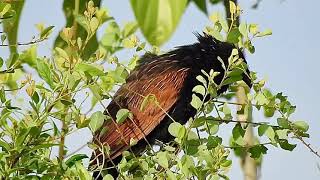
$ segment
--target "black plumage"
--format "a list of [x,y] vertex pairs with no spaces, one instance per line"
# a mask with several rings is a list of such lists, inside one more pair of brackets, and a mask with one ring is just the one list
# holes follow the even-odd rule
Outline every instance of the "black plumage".
[[[174,50],[162,55],[155,55],[147,54],[140,59],[136,68],[131,72],[124,85],[122,85],[115,95],[112,102],[108,106],[105,113],[115,119],[119,109],[124,108],[128,109],[133,113],[133,118],[126,120],[123,124],[118,124],[113,120],[105,123],[104,127],[108,127],[108,131],[101,135],[99,131],[94,139],[96,143],[108,144],[111,150],[110,155],[106,160],[107,166],[111,164],[117,164],[121,159],[121,153],[129,148],[136,154],[140,153],[144,150],[148,143],[154,144],[156,140],[166,143],[174,139],[168,132],[168,128],[172,121],[166,114],[168,114],[178,122],[185,124],[189,119],[195,115],[196,111],[190,104],[192,97],[192,91],[193,87],[201,83],[196,78],[203,70],[208,73],[212,69],[216,72],[221,72],[214,80],[218,85],[221,81],[225,70],[218,58],[219,56],[228,67],[228,59],[235,46],[229,43],[219,41],[211,36],[206,34],[202,36],[197,33],[198,42],[190,45],[182,46],[178,47]],[[140,111],[140,107],[144,97],[153,94],[159,103],[159,105],[154,104],[149,104],[144,111]],[[250,74],[247,68],[247,72],[242,74],[243,80],[251,87],[251,79],[246,75]],[[130,148],[129,144],[131,138],[139,141],[136,145]],[[218,91],[218,94],[225,92],[228,87],[223,85]],[[117,175],[116,169],[112,169],[108,172]],[[240,50],[238,55],[246,62]],[[98,156],[99,162],[102,162],[102,156]],[[90,165],[98,164],[97,160]],[[101,153],[97,151],[96,154]]]

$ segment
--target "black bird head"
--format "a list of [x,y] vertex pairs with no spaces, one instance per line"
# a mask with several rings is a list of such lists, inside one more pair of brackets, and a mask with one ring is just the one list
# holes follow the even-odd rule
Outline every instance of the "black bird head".
[[[224,75],[224,71],[223,64],[227,68],[229,63],[228,61],[233,49],[238,49],[238,56],[242,59],[244,63],[247,63],[241,50],[231,43],[219,41],[210,35],[203,33],[205,35],[200,35],[199,33],[195,33],[195,34],[199,42],[189,45],[181,46],[177,47],[177,49],[170,52],[163,56],[167,58],[169,57],[175,60],[179,60],[183,66],[187,66],[196,74],[203,74],[199,71],[203,70],[209,73],[212,68],[215,72],[219,72],[221,73],[215,77],[215,82],[219,84],[222,80]],[[251,89],[252,83],[250,77],[250,72],[248,68],[242,74],[242,79]],[[227,86],[221,87],[220,94],[226,90],[227,90]],[[223,63],[222,65],[221,59]]]
[[[209,35],[205,33],[204,34],[203,36],[198,33],[195,33],[196,37],[197,37],[199,42],[194,45],[198,45],[200,48],[200,52],[203,52],[202,59],[207,67],[208,68],[213,68],[215,71],[222,72],[222,65],[220,61],[218,59],[219,56],[225,65],[227,67],[229,63],[228,60],[234,48],[238,50],[239,59],[242,59],[244,63],[248,64],[247,63],[241,50],[237,48],[234,44],[229,43],[220,41]],[[250,72],[248,68],[245,70],[247,71],[242,73],[242,79],[251,89],[252,83],[250,76]],[[220,80],[221,81],[218,76],[218,81]]]

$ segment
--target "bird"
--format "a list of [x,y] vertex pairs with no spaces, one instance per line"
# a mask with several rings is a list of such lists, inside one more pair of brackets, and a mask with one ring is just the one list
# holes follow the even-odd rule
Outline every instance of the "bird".
[[[189,45],[179,46],[169,52],[159,55],[148,53],[141,57],[138,61],[137,65],[131,72],[127,78],[125,83],[117,90],[112,100],[106,108],[105,114],[112,118],[103,125],[104,130],[97,131],[94,138],[95,143],[109,146],[110,151],[107,156],[102,156],[100,150],[97,150],[92,157],[90,166],[96,166],[102,162],[106,162],[108,173],[115,177],[119,176],[115,166],[121,161],[123,152],[129,150],[137,155],[142,153],[148,145],[153,145],[157,142],[167,143],[175,139],[167,130],[173,119],[177,122],[184,124],[191,118],[195,116],[197,110],[191,105],[193,87],[200,84],[196,77],[203,74],[202,70],[208,73],[212,70],[215,72],[221,72],[213,80],[218,84],[222,81],[225,68],[228,64],[228,59],[231,54],[233,49],[239,49],[231,43],[220,41],[206,33],[200,34],[196,32],[197,42]],[[121,123],[116,122],[117,112],[121,109],[126,109],[130,111],[131,116]],[[249,67],[241,75],[244,82],[251,88],[251,81]],[[141,107],[145,98],[151,95],[155,98],[157,103],[149,103],[142,111]],[[223,85],[217,92],[218,95],[223,93],[228,89],[228,85]],[[239,56],[246,63],[243,53],[239,50]],[[101,172],[97,172],[92,176],[96,177],[101,176]],[[134,146],[129,145],[133,139],[136,143]]]

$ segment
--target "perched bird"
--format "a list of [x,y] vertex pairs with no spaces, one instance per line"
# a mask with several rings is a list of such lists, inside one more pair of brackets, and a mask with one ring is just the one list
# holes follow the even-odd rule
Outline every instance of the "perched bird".
[[[108,165],[113,165],[119,163],[122,157],[122,152],[129,149],[136,154],[140,153],[145,149],[148,144],[154,144],[156,140],[166,143],[173,140],[167,129],[172,122],[172,118],[176,121],[182,124],[186,123],[189,119],[195,115],[196,111],[190,104],[192,97],[192,88],[201,83],[195,78],[202,74],[201,69],[209,73],[211,69],[221,73],[213,79],[218,84],[222,81],[224,70],[221,60],[217,60],[219,56],[225,65],[228,66],[228,59],[232,51],[236,47],[230,43],[222,42],[207,34],[202,35],[196,34],[198,42],[193,44],[179,47],[163,55],[152,55],[148,54],[140,58],[138,64],[128,77],[126,81],[115,94],[113,99],[106,109],[105,114],[113,118],[102,126],[107,128],[106,132],[96,132],[95,141],[98,144],[107,144],[110,148],[110,153],[108,157],[104,156],[98,151],[95,153],[97,157],[93,157],[92,165],[104,162]],[[123,123],[119,124],[115,121],[118,110],[123,108],[128,109],[132,113],[132,117],[126,119]],[[145,96],[154,95],[158,103],[150,103],[142,110],[140,108]],[[251,81],[249,76],[249,70],[242,74],[242,80],[251,87]],[[117,170],[112,168],[107,171],[117,177]],[[218,94],[225,92],[228,87],[223,85],[222,88],[218,90]],[[136,145],[130,147],[130,140],[138,141]],[[242,53],[239,50],[239,56],[245,61]]]

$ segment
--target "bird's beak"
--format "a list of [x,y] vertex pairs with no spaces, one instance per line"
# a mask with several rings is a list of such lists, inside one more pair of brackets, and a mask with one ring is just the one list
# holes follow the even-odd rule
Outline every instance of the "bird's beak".
[[250,76],[250,72],[247,68],[246,73],[243,73],[242,76],[243,78],[242,79],[249,87],[250,89],[252,86],[252,82]]

